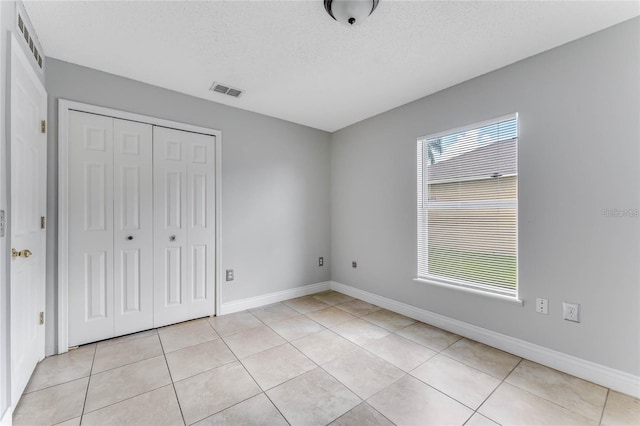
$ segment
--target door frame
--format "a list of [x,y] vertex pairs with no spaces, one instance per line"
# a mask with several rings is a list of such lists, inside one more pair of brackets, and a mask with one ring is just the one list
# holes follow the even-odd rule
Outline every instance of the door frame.
[[215,252],[214,315],[220,314],[222,273],[221,264],[221,225],[222,177],[222,131],[163,119],[64,99],[58,99],[58,254],[58,292],[57,297],[58,319],[58,354],[67,352],[69,348],[68,343],[69,332],[68,323],[68,276],[69,248],[69,210],[68,177],[69,111],[76,111],[100,115],[196,133],[207,135],[215,137],[215,242]]

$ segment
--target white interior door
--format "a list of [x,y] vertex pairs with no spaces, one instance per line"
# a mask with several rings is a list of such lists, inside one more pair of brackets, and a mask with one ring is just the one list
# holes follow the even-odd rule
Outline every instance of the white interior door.
[[153,208],[152,177],[152,125],[129,121],[114,119],[114,286],[114,335],[121,335],[147,329],[153,328]]
[[154,242],[155,298],[154,323],[156,327],[214,314],[215,242],[215,137],[160,127],[154,127]]
[[68,267],[69,287],[69,347],[113,337],[114,333],[114,303],[113,256],[114,232],[113,209],[113,118],[73,111],[69,112],[69,204],[68,208],[69,220],[69,263]]
[[15,407],[37,363],[44,357],[45,335],[40,316],[44,312],[45,300],[45,231],[41,225],[41,217],[45,217],[46,203],[46,134],[41,131],[41,122],[46,119],[46,92],[13,35],[11,49],[11,141],[10,158],[11,180],[10,184],[11,198],[11,231],[12,259],[10,265],[11,295],[11,401]]

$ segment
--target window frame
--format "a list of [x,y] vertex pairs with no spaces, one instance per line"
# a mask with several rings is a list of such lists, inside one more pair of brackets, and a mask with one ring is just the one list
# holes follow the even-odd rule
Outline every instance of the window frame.
[[[487,284],[431,274],[420,275],[421,265],[425,265],[428,272],[428,258],[429,248],[427,239],[428,231],[428,224],[423,222],[428,219],[426,194],[428,162],[426,151],[423,147],[430,140],[453,135],[509,120],[516,119],[516,156],[515,160],[516,173],[501,175],[505,178],[519,175],[519,136],[520,125],[519,114],[517,112],[423,136],[417,138],[417,187],[416,248],[416,275],[415,282],[431,284],[448,288],[499,299],[523,305],[523,301],[518,298],[520,284],[519,269],[519,246],[518,242],[519,206],[519,179],[516,180],[516,199],[483,200],[438,202],[430,205],[428,209],[458,209],[463,210],[476,208],[508,208],[515,209],[515,222],[516,282],[514,289],[502,288],[496,285]],[[450,183],[491,179],[490,177],[476,179],[470,177],[458,179],[448,179],[428,183]]]

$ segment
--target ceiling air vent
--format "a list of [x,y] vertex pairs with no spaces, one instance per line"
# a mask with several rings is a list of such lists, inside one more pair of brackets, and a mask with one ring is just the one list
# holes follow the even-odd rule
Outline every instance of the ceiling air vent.
[[210,89],[211,91],[219,93],[228,95],[234,97],[238,97],[242,94],[242,90],[237,89],[229,87],[228,85],[224,85],[216,82],[214,82]]

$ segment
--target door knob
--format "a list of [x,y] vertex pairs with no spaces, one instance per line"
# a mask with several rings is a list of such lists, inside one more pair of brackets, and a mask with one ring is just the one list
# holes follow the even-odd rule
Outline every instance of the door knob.
[[130,241],[134,239],[134,237],[130,235],[131,236],[127,236],[126,239]]
[[30,250],[26,249],[19,251],[18,251],[14,248],[12,248],[12,258],[20,257],[27,258],[31,256],[32,254],[32,252]]
[[172,235],[168,238],[170,239],[168,240],[172,242],[176,240],[176,236],[174,235]]

